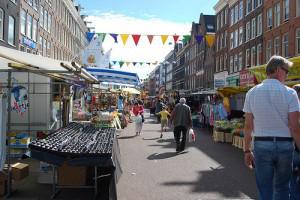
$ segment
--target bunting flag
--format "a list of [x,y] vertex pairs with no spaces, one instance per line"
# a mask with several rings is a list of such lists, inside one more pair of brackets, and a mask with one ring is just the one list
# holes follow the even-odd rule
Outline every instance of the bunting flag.
[[207,34],[209,35],[205,35],[205,38],[209,47],[212,47],[214,43],[215,38],[215,34]]
[[117,38],[118,34],[110,33],[110,34],[113,38],[115,43],[119,43],[118,42]]
[[184,43],[188,43],[190,41],[191,37],[191,35],[184,35],[183,37],[183,41]]
[[97,35],[100,39],[102,42],[103,42],[106,36],[106,33],[97,33]]
[[134,67],[137,63],[138,62],[132,62],[133,64]]
[[116,65],[117,61],[112,61],[113,65]]
[[90,42],[93,38],[95,34],[96,33],[87,32],[86,35],[88,41]]
[[129,66],[131,62],[126,62],[126,65]]
[[143,62],[138,63],[140,64],[141,67],[144,63],[145,62]]
[[175,44],[178,40],[179,38],[179,35],[174,35],[173,38]]
[[132,37],[136,46],[137,46],[141,35],[132,35]]
[[128,41],[129,34],[120,34],[122,40],[124,45],[126,45],[127,39]]
[[147,35],[150,45],[151,44],[154,36],[152,35]]
[[203,39],[203,36],[201,35],[196,35],[195,38],[198,43],[201,43]]
[[161,35],[161,39],[163,44],[163,46],[168,38],[168,35]]
[[121,67],[122,67],[124,63],[123,61],[119,61],[120,68]]

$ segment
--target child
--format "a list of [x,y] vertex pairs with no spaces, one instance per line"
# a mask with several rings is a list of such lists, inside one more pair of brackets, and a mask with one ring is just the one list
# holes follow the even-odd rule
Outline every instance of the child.
[[170,116],[170,114],[166,109],[166,107],[163,107],[162,111],[161,111],[155,114],[162,116],[161,117],[161,133],[160,138],[164,137],[163,136],[163,130],[165,129],[166,132],[166,127],[168,123],[168,116]]

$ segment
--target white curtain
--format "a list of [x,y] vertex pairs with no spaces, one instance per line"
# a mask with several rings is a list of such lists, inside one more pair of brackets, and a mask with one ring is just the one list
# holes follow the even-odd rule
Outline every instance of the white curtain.
[[6,158],[6,132],[7,114],[7,99],[6,95],[0,94],[0,171],[2,171],[4,167]]

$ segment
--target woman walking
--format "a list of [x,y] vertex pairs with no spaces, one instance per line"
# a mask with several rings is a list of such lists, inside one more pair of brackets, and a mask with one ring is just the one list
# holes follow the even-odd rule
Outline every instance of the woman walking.
[[138,105],[140,104],[137,102],[135,102],[133,108],[133,110],[132,111],[135,117],[134,122],[135,120],[135,126],[136,136],[140,135],[141,133],[142,128],[143,124],[143,115],[144,109],[142,105]]

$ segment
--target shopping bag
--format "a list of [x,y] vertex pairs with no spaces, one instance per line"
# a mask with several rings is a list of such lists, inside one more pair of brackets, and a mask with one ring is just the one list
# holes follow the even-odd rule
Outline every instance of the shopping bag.
[[190,128],[189,131],[189,142],[195,142],[195,138],[196,140],[195,135],[195,134],[192,128]]

